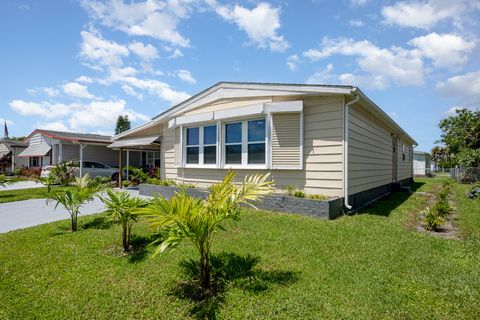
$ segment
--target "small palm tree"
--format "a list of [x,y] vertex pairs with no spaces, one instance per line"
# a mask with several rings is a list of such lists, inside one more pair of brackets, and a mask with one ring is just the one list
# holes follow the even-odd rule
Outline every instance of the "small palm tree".
[[0,175],[0,187],[5,187],[11,184],[12,183],[11,180],[7,179],[7,178],[4,174]]
[[149,201],[138,197],[132,197],[126,192],[115,191],[111,189],[107,189],[106,192],[107,198],[100,195],[98,197],[106,206],[105,214],[115,223],[122,225],[122,244],[125,253],[128,253],[130,248],[130,243],[131,231],[133,224],[137,221],[137,216],[134,211],[147,205]]
[[149,206],[138,211],[146,216],[150,227],[157,232],[161,232],[165,237],[155,250],[155,254],[161,253],[167,249],[176,247],[182,240],[187,239],[191,241],[200,255],[200,284],[204,290],[209,290],[211,285],[210,274],[210,255],[214,232],[218,229],[224,230],[221,224],[227,219],[239,220],[239,204],[249,204],[253,206],[252,202],[258,201],[266,194],[271,193],[273,182],[268,180],[269,174],[248,176],[244,180],[242,185],[236,186],[234,180],[236,175],[235,171],[228,171],[222,182],[211,186],[209,196],[204,200],[187,195],[186,188],[177,193],[168,201],[161,196],[155,197]]
[[92,187],[88,186],[89,178],[88,174],[82,178],[78,178],[73,188],[68,189],[64,191],[60,191],[51,193],[48,200],[56,201],[55,209],[60,204],[69,212],[71,219],[71,231],[77,231],[77,226],[78,214],[80,213],[80,209],[82,205],[93,200],[95,194],[99,191],[99,187]]
[[47,186],[47,190],[49,194],[51,190],[51,186],[57,183],[57,178],[52,174],[50,174],[46,177],[37,177],[36,180],[46,186]]

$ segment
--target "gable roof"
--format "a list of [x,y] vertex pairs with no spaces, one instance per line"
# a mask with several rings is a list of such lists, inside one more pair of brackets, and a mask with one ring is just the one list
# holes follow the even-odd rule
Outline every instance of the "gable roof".
[[27,142],[31,137],[37,133],[40,133],[48,137],[55,139],[68,141],[75,142],[86,142],[107,143],[111,143],[111,136],[102,135],[96,134],[76,133],[70,132],[55,131],[51,130],[35,129],[26,139]]
[[409,135],[392,119],[357,87],[345,85],[296,84],[286,83],[267,83],[245,82],[220,82],[193,96],[155,116],[148,122],[121,133],[112,137],[113,140],[121,138],[130,134],[156,125],[161,122],[164,122],[177,113],[187,111],[208,103],[212,103],[224,99],[260,97],[265,96],[271,97],[278,96],[304,96],[337,95],[352,96],[359,95],[361,103],[367,107],[372,113],[388,125],[394,128],[399,134],[403,136],[414,144],[418,143]]
[[0,144],[3,144],[9,147],[26,147],[28,146],[28,142],[24,140],[18,140],[2,139],[1,141],[0,139]]

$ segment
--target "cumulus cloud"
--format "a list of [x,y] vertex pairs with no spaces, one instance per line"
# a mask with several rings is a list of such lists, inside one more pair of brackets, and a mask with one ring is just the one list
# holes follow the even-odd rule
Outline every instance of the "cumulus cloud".
[[156,59],[159,57],[158,52],[158,50],[153,46],[149,44],[146,45],[141,42],[134,42],[130,44],[129,44],[128,48],[141,59],[145,61],[151,61]]
[[369,87],[381,89],[388,87],[392,83],[403,85],[420,85],[424,83],[424,77],[423,62],[417,51],[406,50],[400,47],[380,48],[366,40],[358,41],[343,38],[337,39],[333,39],[324,38],[322,42],[322,47],[320,50],[316,49],[311,49],[304,52],[304,56],[314,61],[329,57],[337,54],[357,57],[357,62],[361,70],[367,74],[356,76],[352,74],[345,74],[339,78],[345,82],[350,81],[361,82],[366,84],[370,83]]
[[62,86],[64,93],[72,97],[79,98],[92,99],[96,96],[88,92],[88,88],[85,86],[75,82],[70,82],[68,83],[67,83]]
[[87,63],[87,65],[95,69],[100,69],[106,66],[119,66],[123,64],[123,57],[129,56],[129,52],[128,48],[113,41],[104,39],[96,29],[91,28],[89,31],[82,31],[81,33],[82,41],[80,49],[80,55]]
[[475,104],[479,107],[480,97],[480,70],[475,72],[471,72],[461,75],[454,76],[449,78],[446,81],[437,83],[437,89],[443,94],[447,96],[452,96],[458,98],[460,102],[468,104]]
[[48,119],[51,118],[57,118],[65,116],[71,113],[71,107],[72,106],[60,103],[38,102],[26,101],[16,99],[18,100],[12,100],[9,104],[13,110],[21,115],[26,116],[40,116]]
[[363,6],[368,2],[370,1],[368,0],[350,0],[351,4],[355,6]]
[[298,54],[293,54],[288,57],[287,60],[286,64],[288,68],[292,71],[293,71],[297,70],[298,64],[301,62],[299,57]]
[[98,21],[102,24],[108,27],[119,30],[133,36],[146,36],[161,40],[176,46],[185,47],[189,47],[189,40],[180,34],[177,28],[181,19],[187,18],[192,5],[196,1],[183,0],[161,1],[155,0],[151,0],[136,2],[125,2],[122,0],[99,1],[91,0],[84,0],[80,3],[87,11],[90,17]]
[[328,64],[324,70],[318,71],[313,74],[307,79],[306,83],[309,84],[327,84],[329,83],[331,78],[332,78],[331,71],[333,70],[333,66],[332,64]]
[[364,26],[364,22],[362,20],[358,19],[350,19],[349,21],[349,25],[355,27],[360,27]]
[[127,94],[136,98],[140,100],[143,100],[143,95],[139,93],[138,93],[130,86],[125,84],[121,86],[122,90]]
[[261,48],[268,48],[273,51],[284,51],[289,47],[289,43],[283,36],[278,34],[278,30],[281,26],[280,19],[280,9],[273,7],[269,4],[264,2],[260,3],[253,9],[249,9],[239,5],[235,5],[234,7],[230,7],[219,5],[214,1],[211,1],[211,4],[219,15],[225,20],[232,23],[235,23],[239,29],[245,31],[250,40],[251,43]]
[[427,35],[415,38],[409,41],[408,44],[417,47],[420,51],[422,55],[432,60],[435,67],[446,68],[455,67],[465,63],[468,58],[468,54],[472,51],[475,46],[475,42],[466,40],[457,35],[449,34],[438,34],[434,32]]
[[59,131],[69,131],[68,127],[63,123],[60,121],[53,121],[55,122],[37,123],[36,128],[41,129]]
[[472,12],[480,10],[480,1],[462,0],[449,1],[441,0],[430,0],[426,1],[402,1],[382,8],[382,13],[385,23],[402,27],[410,27],[429,30],[440,22],[445,20],[449,20],[453,21],[455,25],[460,25],[465,22],[467,16]]
[[81,76],[79,77],[78,77],[74,80],[77,82],[85,83],[89,83],[89,84],[94,82],[94,79],[90,77],[86,76]]
[[45,95],[48,97],[55,97],[59,95],[60,93],[60,91],[59,90],[52,87],[38,87],[40,88],[27,89],[27,92],[32,95],[44,94]]
[[196,81],[193,77],[190,71],[182,69],[183,70],[178,70],[175,72],[178,77],[179,78],[183,81],[191,84],[195,84],[196,82]]

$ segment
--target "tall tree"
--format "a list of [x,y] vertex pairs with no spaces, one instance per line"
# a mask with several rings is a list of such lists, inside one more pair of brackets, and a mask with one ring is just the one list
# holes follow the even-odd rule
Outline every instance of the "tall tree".
[[115,132],[116,135],[120,133],[128,130],[131,128],[131,124],[129,118],[128,120],[128,115],[123,115],[125,116],[119,115],[117,119],[116,125]]

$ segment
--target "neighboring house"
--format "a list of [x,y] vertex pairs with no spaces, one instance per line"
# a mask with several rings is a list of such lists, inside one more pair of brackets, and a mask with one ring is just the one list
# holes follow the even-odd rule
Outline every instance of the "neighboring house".
[[[55,165],[64,161],[93,161],[102,163],[111,166],[118,166],[118,151],[107,148],[111,141],[111,137],[104,135],[54,131],[49,130],[37,129],[27,137],[28,147],[18,155],[20,157],[28,159],[28,167],[44,167],[50,165]],[[134,165],[140,165],[140,161],[139,157],[134,157],[132,161]]]
[[18,156],[21,152],[27,148],[28,142],[15,140],[4,139],[0,141],[0,160],[2,163],[2,167],[0,170],[4,170],[6,172],[13,172],[15,169],[29,166],[28,165],[28,161],[24,158],[18,158]]
[[414,151],[413,168],[415,177],[416,176],[430,176],[432,171],[431,168],[431,158],[430,153],[426,152],[418,151]]
[[[160,153],[161,177],[205,187],[222,179],[228,168],[237,169],[239,180],[248,174],[271,172],[278,193],[291,184],[310,194],[321,194],[333,197],[343,197],[346,208],[356,208],[389,192],[393,184],[412,180],[412,147],[417,143],[401,127],[356,87],[294,84],[240,83],[221,82],[165,111],[148,122],[113,137],[113,145],[124,149],[142,147],[156,148]],[[152,142],[161,142],[156,147]]]

